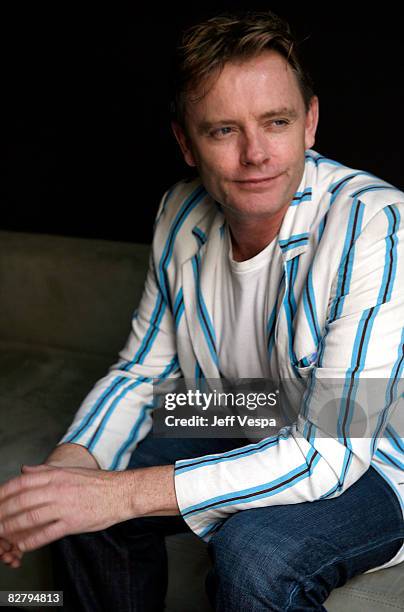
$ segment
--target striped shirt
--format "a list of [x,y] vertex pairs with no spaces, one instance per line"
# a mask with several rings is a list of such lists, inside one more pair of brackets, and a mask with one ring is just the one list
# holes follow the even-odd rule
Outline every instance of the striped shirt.
[[[308,149],[302,180],[283,220],[277,239],[282,259],[282,274],[277,289],[278,299],[268,301],[266,336],[269,370],[274,378],[289,381],[290,391],[299,407],[295,423],[280,430],[278,434],[229,452],[175,462],[175,488],[181,514],[192,530],[206,541],[231,513],[252,508],[338,497],[372,465],[391,486],[404,510],[404,426],[403,422],[404,316],[404,193],[367,172],[349,168]],[[69,429],[59,443],[72,442],[85,446],[95,457],[103,469],[124,470],[136,445],[151,429],[153,385],[172,377],[221,379],[218,349],[220,330],[215,328],[213,314],[215,301],[214,276],[217,257],[224,234],[225,219],[220,208],[198,180],[177,182],[162,198],[156,221],[149,270],[141,302],[132,320],[130,335],[116,362],[83,401]],[[318,399],[330,380],[338,380],[344,391],[330,406],[325,427]],[[360,406],[371,406],[361,435],[354,434]],[[370,403],[363,381],[379,381]],[[404,547],[383,568],[404,560]]]

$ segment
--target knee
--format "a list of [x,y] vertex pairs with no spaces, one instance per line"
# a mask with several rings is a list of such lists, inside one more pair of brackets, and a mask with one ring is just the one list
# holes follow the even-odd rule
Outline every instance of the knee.
[[219,531],[214,535],[209,543],[208,549],[214,568],[209,579],[210,592],[215,592],[216,602],[228,602],[228,610],[242,610],[246,608],[276,610],[293,610],[292,600],[298,599],[314,601],[307,587],[313,583],[309,579],[313,571],[313,567],[310,544],[299,535],[280,533],[268,528],[264,533],[260,530],[255,530],[251,522],[246,523],[241,512],[226,521]]
[[209,542],[208,549],[211,559],[218,573],[229,581],[233,581],[241,579],[251,581],[256,578],[258,567],[260,574],[277,578],[280,573],[291,573],[285,569],[289,566],[289,560],[293,561],[299,554],[299,546],[293,537],[285,537],[280,533],[270,529],[266,529],[264,534],[254,523],[254,514],[249,515],[251,511],[237,513],[225,521],[221,528],[217,531]]

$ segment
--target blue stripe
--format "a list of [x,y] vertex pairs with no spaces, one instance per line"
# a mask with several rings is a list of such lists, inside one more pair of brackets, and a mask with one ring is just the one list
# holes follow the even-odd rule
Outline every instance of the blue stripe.
[[351,194],[351,197],[355,198],[355,199],[361,195],[362,195],[367,192],[373,191],[384,190],[397,190],[396,188],[386,183],[385,185],[379,185],[381,184],[374,185],[370,185],[366,187],[362,188],[355,192]]
[[207,239],[207,237],[205,233],[199,228],[198,227],[194,227],[192,231],[193,235],[194,234],[198,241],[199,246],[201,246],[206,243]]
[[268,357],[270,360],[275,340],[275,328],[277,309],[277,304],[275,303],[269,318],[267,326],[267,347]]
[[388,234],[385,239],[386,245],[386,254],[383,278],[383,283],[379,295],[378,302],[383,303],[389,301],[391,298],[391,294],[396,274],[397,264],[397,248],[398,242],[397,231],[399,227],[401,218],[397,207],[393,206],[388,206],[382,210],[384,210],[389,222]]
[[202,539],[208,535],[210,535],[214,532],[220,527],[223,522],[223,520],[219,520],[219,521],[212,523],[209,524],[205,529],[198,533],[198,536]]
[[183,291],[182,287],[181,287],[177,294],[177,296],[174,303],[174,313],[175,313],[179,306],[179,305],[183,300]]
[[[303,397],[302,404],[303,404],[302,409],[302,416],[307,419],[310,407],[310,403],[313,393],[315,389],[316,381],[316,375],[317,369],[314,367],[311,372],[310,380],[308,380],[306,390]],[[319,362],[320,357],[317,361]]]
[[84,416],[77,427],[75,432],[72,433],[66,440],[66,442],[72,442],[80,439],[84,433],[91,425],[95,419],[97,414],[102,408],[109,398],[112,393],[117,391],[121,386],[127,382],[128,378],[124,376],[119,376],[113,380],[109,387],[105,390],[94,405],[91,411]]
[[[380,436],[385,424],[389,417],[388,410],[397,399],[398,391],[398,384],[402,377],[404,366],[404,328],[403,328],[396,361],[393,366],[392,371],[387,386],[385,396],[385,406],[379,417],[372,443],[372,454],[375,452],[377,440]],[[390,433],[389,438],[392,445],[398,450],[404,453],[404,449],[400,448],[397,442],[393,443],[392,438]]]
[[[336,492],[337,492],[342,489],[343,484],[341,481],[337,481],[337,483],[331,487],[328,491],[319,497],[319,499],[326,499],[334,496]],[[346,453],[345,455],[345,464],[346,462]]]
[[268,321],[267,326],[267,345],[268,359],[270,360],[275,341],[275,331],[276,321],[278,302],[278,296],[280,296],[281,290],[284,283],[285,275],[285,271],[283,271],[278,287],[276,295],[276,300]]
[[276,446],[280,439],[287,439],[288,436],[280,435],[279,434],[270,438],[255,444],[247,445],[243,447],[217,455],[207,455],[189,460],[180,460],[176,462],[175,469],[175,475],[197,469],[206,468],[212,465],[229,461],[237,460],[265,451],[272,446]]
[[359,384],[359,377],[364,367],[366,358],[367,350],[374,321],[380,306],[365,309],[362,314],[355,337],[351,360],[351,364],[346,373],[343,392],[343,396],[341,400],[340,409],[337,428],[339,440],[343,442],[345,446],[351,447],[348,433],[352,420],[355,407],[355,401]]
[[199,186],[196,190],[192,192],[186,200],[177,214],[169,232],[169,236],[160,260],[159,269],[160,288],[163,293],[167,303],[170,303],[169,290],[169,285],[167,275],[167,270],[171,260],[175,239],[181,227],[188,216],[206,194],[206,191],[203,186]]
[[330,322],[336,320],[341,314],[344,302],[345,296],[349,291],[351,277],[352,273],[355,250],[355,242],[361,231],[361,227],[364,213],[364,204],[360,201],[356,199],[353,203],[349,218],[341,260],[338,272],[338,282],[336,291],[336,295],[330,309]]
[[306,420],[306,421],[303,428],[302,434],[305,439],[313,446],[316,437],[317,429],[316,425],[315,424],[311,422]]
[[200,322],[204,336],[214,363],[218,366],[218,360],[216,348],[216,337],[202,294],[200,286],[200,272],[199,268],[200,262],[199,256],[196,254],[192,259],[193,268],[196,287],[197,301],[197,308],[198,318]]
[[313,339],[316,347],[320,341],[321,335],[318,322],[318,318],[316,304],[312,281],[312,269],[310,268],[305,285],[304,289],[303,298],[304,308],[311,333]]
[[363,175],[369,176],[375,178],[375,177],[367,172],[359,171],[353,173],[346,176],[342,179],[339,179],[335,182],[330,185],[327,191],[331,193],[330,204],[330,208],[339,194],[353,178]]
[[[229,506],[270,497],[286,490],[294,486],[299,482],[306,479],[311,476],[321,457],[314,449],[310,449],[305,463],[304,463],[280,477],[272,481],[253,487],[214,497],[189,507],[182,510],[182,517],[192,513],[194,516],[210,509],[205,507],[214,504],[216,509],[225,506]],[[266,491],[267,488],[276,487],[274,491]],[[231,498],[243,496],[243,500],[235,499]],[[309,469],[309,465],[313,458],[313,462]]]
[[285,275],[286,289],[283,301],[283,307],[284,307],[287,324],[288,334],[288,339],[289,357],[290,361],[293,366],[298,377],[301,378],[295,367],[297,360],[293,346],[294,335],[293,330],[293,322],[296,311],[296,303],[293,290],[297,274],[299,258],[295,258],[286,262],[285,263],[286,271]]
[[196,380],[204,378],[203,372],[198,362],[196,362],[195,369],[195,378]]
[[279,245],[282,251],[285,252],[291,249],[295,248],[300,247],[308,244],[308,240],[309,234],[307,233],[303,233],[290,236],[288,239],[279,240]]
[[317,166],[323,163],[327,163],[331,165],[339,167],[343,167],[343,165],[338,162],[319,155],[315,156],[306,152],[305,157],[306,161],[308,161],[312,162]]
[[330,185],[327,191],[331,194],[330,200],[327,212],[325,213],[324,217],[319,225],[319,242],[321,239],[324,231],[328,216],[328,214],[334,203],[336,199],[344,188],[350,181],[358,176],[365,175],[374,178],[378,178],[367,172],[360,171],[349,174],[342,179],[339,179],[335,182]]
[[322,219],[319,225],[318,234],[318,242],[320,242],[322,238],[326,224],[327,220],[328,210]]
[[398,468],[404,471],[404,463],[402,462],[397,458],[390,455],[384,451],[376,450],[375,454],[380,460],[388,465]]
[[181,287],[177,295],[174,305],[174,317],[176,330],[178,328],[182,315],[184,312],[184,307],[183,290]]
[[302,192],[296,192],[292,200],[291,205],[292,206],[296,206],[305,201],[312,201],[312,189],[313,188],[309,187]]
[[[391,424],[388,424],[385,430],[385,435],[388,439],[389,442],[394,449],[404,454],[404,446],[402,443],[402,439],[399,435],[397,431],[393,428]],[[404,331],[403,334],[404,336]]]
[[141,427],[146,419],[147,416],[153,408],[155,404],[151,403],[153,404],[143,405],[133,427],[130,431],[129,436],[127,440],[123,446],[122,445],[115,455],[108,469],[112,471],[117,470],[121,459],[123,454],[138,437],[138,434]]
[[150,351],[159,330],[159,326],[165,312],[166,304],[163,300],[161,293],[159,293],[156,302],[151,318],[150,324],[138,350],[135,355],[132,361],[127,363],[122,369],[128,371],[134,364],[142,364]]
[[93,450],[97,443],[106,426],[109,419],[112,415],[116,406],[121,399],[126,396],[128,392],[134,389],[140,385],[146,382],[152,382],[152,378],[140,377],[139,379],[133,382],[122,390],[120,394],[114,400],[110,405],[103,417],[102,420],[98,426],[96,431],[93,435],[90,442],[87,446],[88,450]]

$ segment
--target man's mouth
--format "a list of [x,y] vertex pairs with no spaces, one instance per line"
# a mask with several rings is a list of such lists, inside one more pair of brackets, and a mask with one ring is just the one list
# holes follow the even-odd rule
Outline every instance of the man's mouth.
[[259,186],[265,186],[269,184],[281,176],[281,174],[276,175],[267,177],[252,177],[247,179],[237,180],[235,182],[244,187],[247,187],[252,186],[250,187]]

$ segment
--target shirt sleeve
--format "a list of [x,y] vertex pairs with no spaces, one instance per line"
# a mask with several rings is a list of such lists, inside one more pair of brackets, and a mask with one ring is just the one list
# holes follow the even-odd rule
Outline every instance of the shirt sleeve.
[[144,289],[140,303],[132,319],[130,333],[124,348],[119,353],[120,359],[110,367],[107,374],[98,381],[83,401],[66,433],[58,443],[74,443],[84,446],[92,453],[102,469],[113,470],[122,470],[127,467],[131,454],[137,445],[149,432],[152,425],[153,385],[170,378],[178,378],[180,371],[176,351],[175,330],[171,311],[167,302],[167,297],[160,284],[156,270],[156,243],[163,238],[160,234],[157,238],[159,220],[163,215],[168,191],[161,201],[155,225],[154,237]]
[[[277,435],[228,452],[175,462],[175,486],[180,512],[191,529],[206,541],[231,513],[264,506],[300,503],[339,496],[366,472],[390,417],[396,408],[403,390],[399,388],[403,365],[404,261],[404,204],[387,205],[369,221],[356,240],[354,247],[341,264],[336,277],[326,325],[322,333],[317,360],[309,372],[305,392],[298,408],[296,422],[279,430]],[[340,284],[344,270],[349,273],[349,283]]]

